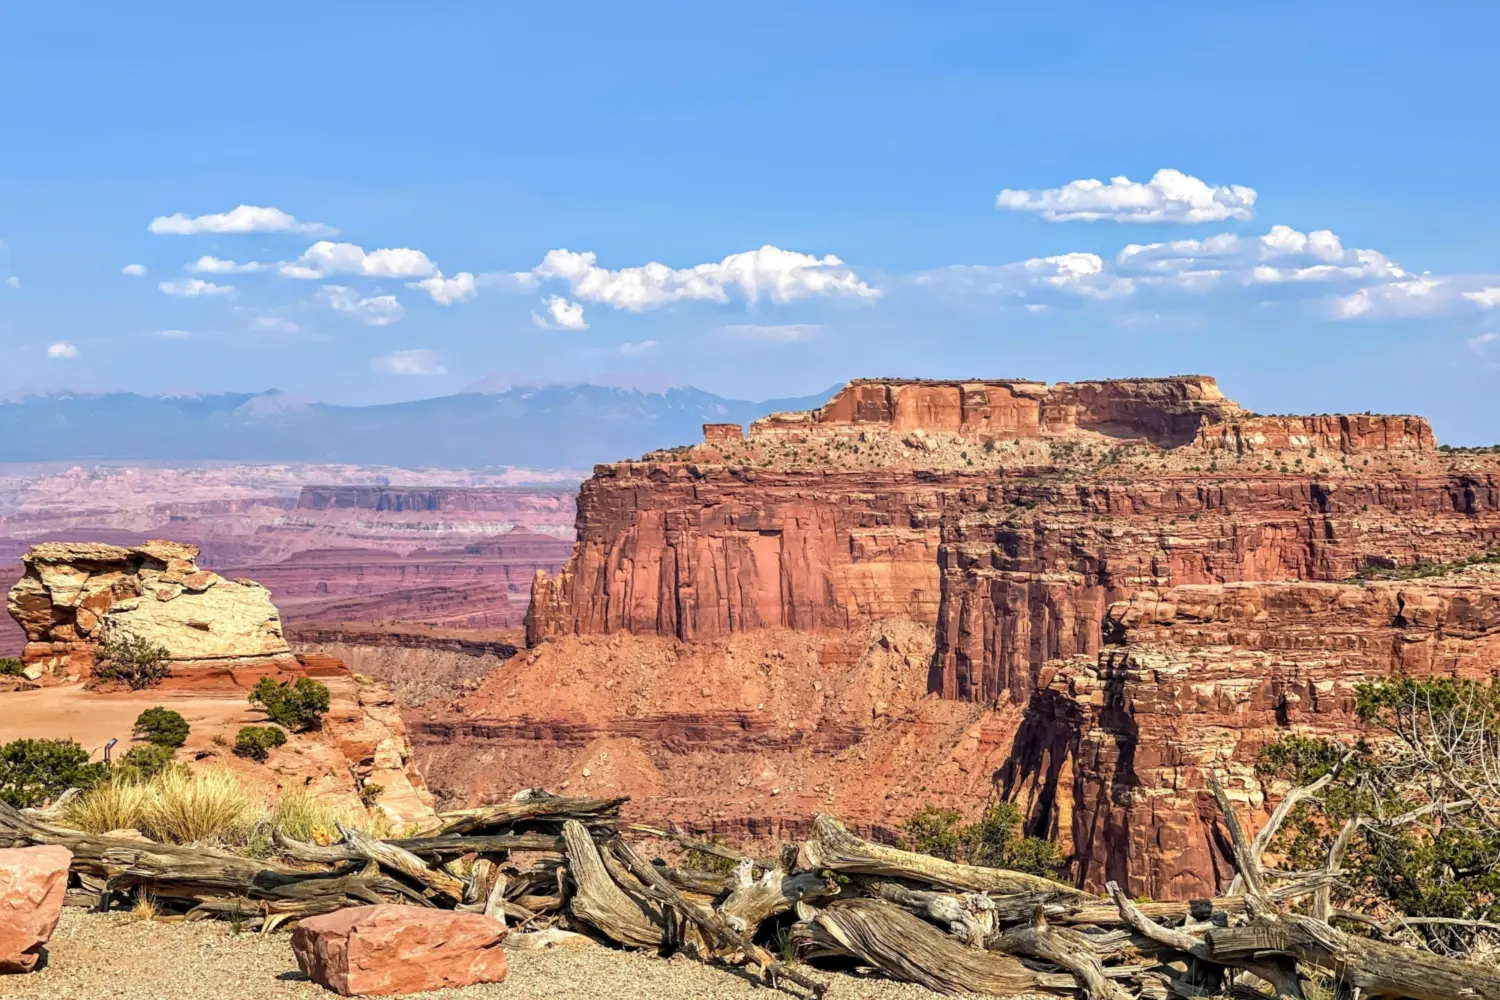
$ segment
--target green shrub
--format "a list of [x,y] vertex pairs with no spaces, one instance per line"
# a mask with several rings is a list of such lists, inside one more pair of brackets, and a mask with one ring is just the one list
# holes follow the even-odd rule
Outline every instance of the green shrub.
[[293,684],[276,682],[269,677],[263,677],[249,696],[250,703],[261,706],[271,720],[294,733],[321,727],[322,715],[329,710],[330,696],[328,688],[320,682],[306,677],[298,678]]
[[287,736],[281,729],[271,726],[262,727],[246,726],[239,729],[233,751],[236,755],[263,762],[268,759],[270,751],[287,743]]
[[8,657],[0,657],[0,676],[23,676],[24,667],[22,663],[19,659]]
[[154,746],[176,748],[183,746],[190,731],[189,725],[183,716],[177,712],[157,705],[142,712],[134,723],[133,732],[137,737],[145,739]]
[[1056,844],[1043,838],[1020,835],[1022,816],[1013,802],[1000,802],[988,808],[976,823],[960,826],[961,817],[958,812],[929,806],[912,815],[902,826],[901,847],[951,861],[986,867],[1002,868],[1053,878],[1058,877],[1067,863]]
[[108,637],[100,646],[93,673],[99,679],[124,681],[134,691],[159,684],[168,674],[170,653],[167,649],[142,637],[127,633],[122,633]]
[[109,772],[106,764],[89,762],[89,752],[72,740],[20,739],[0,746],[0,800],[16,808],[28,808],[46,804],[70,787],[89,788],[107,779]]
[[122,755],[115,765],[115,775],[122,780],[145,782],[171,768],[175,765],[175,755],[173,747],[154,744],[146,744],[132,748]]

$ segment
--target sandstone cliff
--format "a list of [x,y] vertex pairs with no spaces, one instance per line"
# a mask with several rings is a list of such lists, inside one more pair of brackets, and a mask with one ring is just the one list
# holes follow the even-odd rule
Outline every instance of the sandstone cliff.
[[[977,811],[989,789],[1026,801],[1032,830],[1054,832],[1071,846],[1078,881],[1096,887],[1108,876],[1155,895],[1205,895],[1222,874],[1207,832],[1213,809],[1202,784],[1206,764],[1234,765],[1242,796],[1264,803],[1245,770],[1258,745],[1297,724],[1297,698],[1397,669],[1457,670],[1456,654],[1418,663],[1403,656],[1268,661],[1256,642],[1286,641],[1316,607],[1256,587],[1330,587],[1348,627],[1316,633],[1413,649],[1411,625],[1346,579],[1361,568],[1469,558],[1500,540],[1500,461],[1439,451],[1421,417],[1366,415],[1260,416],[1225,399],[1212,379],[1197,377],[1078,383],[856,381],[820,410],[767,417],[741,436],[717,426],[701,444],[598,468],[580,492],[575,551],[558,576],[537,575],[526,627],[532,653],[496,672],[481,690],[416,723],[420,751],[448,761],[442,742],[497,747],[514,776],[602,773],[579,754],[596,742],[640,767],[610,774],[650,812],[684,786],[699,791],[769,769],[779,795],[714,790],[704,821],[718,828],[764,829],[819,801],[870,827],[889,826],[928,801]],[[1279,641],[1230,627],[1214,656],[1182,655],[1164,685],[1142,631],[1141,601],[1194,586],[1261,594],[1283,613]],[[900,667],[900,697],[879,687],[874,644],[897,633],[922,662]],[[768,701],[726,656],[768,662],[767,684],[792,692],[785,717],[760,715]],[[1255,711],[1225,706],[1273,676],[1276,690],[1249,698]],[[1201,701],[1217,707],[1178,729]],[[794,654],[790,635],[817,646]],[[579,708],[585,690],[603,704]],[[783,660],[759,652],[773,641]]]
[[175,665],[231,668],[292,663],[291,652],[283,636],[279,615],[266,589],[250,580],[230,581],[196,566],[197,547],[158,539],[130,549],[97,543],[42,543],[31,548],[23,558],[24,574],[8,593],[8,608],[28,636],[22,659],[52,674],[78,675],[89,671],[100,643],[115,634],[138,636],[165,648]]

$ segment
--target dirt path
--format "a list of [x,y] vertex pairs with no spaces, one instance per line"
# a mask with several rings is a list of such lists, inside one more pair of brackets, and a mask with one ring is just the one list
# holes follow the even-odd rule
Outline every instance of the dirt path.
[[[40,1000],[320,1000],[334,996],[302,977],[292,956],[287,933],[234,935],[224,923],[165,924],[139,920],[123,914],[98,915],[68,909],[50,945],[47,968],[27,976],[0,976],[0,996]],[[586,944],[539,952],[509,951],[510,973],[506,983],[419,994],[427,998],[479,998],[483,1000],[715,1000],[720,997],[771,1000],[789,995],[770,992],[729,970],[715,968],[681,957],[670,960]],[[828,1000],[937,1000],[938,994],[913,986],[843,974],[828,974]]]

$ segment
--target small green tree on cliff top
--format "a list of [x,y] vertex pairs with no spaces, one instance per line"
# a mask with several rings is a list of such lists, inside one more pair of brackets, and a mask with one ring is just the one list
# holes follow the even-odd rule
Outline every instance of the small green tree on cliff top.
[[279,683],[268,677],[262,677],[249,697],[250,703],[260,706],[273,721],[293,732],[300,732],[321,727],[321,718],[330,708],[330,694],[328,688],[318,681],[305,677],[298,678],[294,683]]

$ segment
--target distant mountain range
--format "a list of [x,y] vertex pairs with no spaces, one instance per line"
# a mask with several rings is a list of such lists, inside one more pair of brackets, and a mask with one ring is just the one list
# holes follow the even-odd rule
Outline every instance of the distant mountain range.
[[838,388],[813,396],[756,402],[728,399],[688,386],[653,392],[591,384],[510,386],[499,392],[472,392],[402,403],[366,406],[340,406],[311,402],[281,392],[148,396],[125,392],[21,392],[0,396],[0,462],[75,461],[192,461],[207,460],[386,464],[408,467],[481,468],[501,465],[540,468],[579,468],[640,455],[648,450],[699,441],[703,422],[747,423],[771,412],[820,407]]

